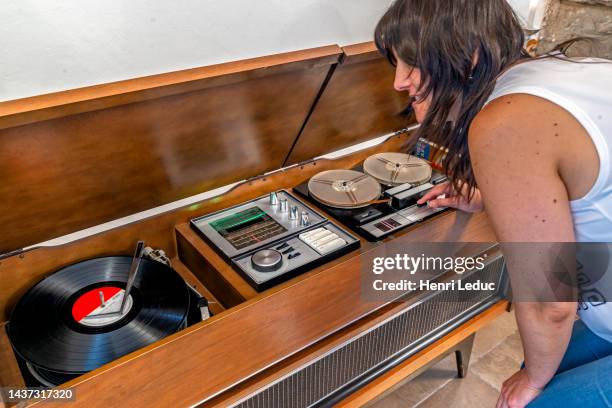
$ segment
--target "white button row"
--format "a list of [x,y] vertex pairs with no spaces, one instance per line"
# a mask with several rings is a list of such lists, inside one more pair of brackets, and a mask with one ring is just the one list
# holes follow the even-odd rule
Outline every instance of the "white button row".
[[299,235],[299,238],[304,242],[317,251],[322,254],[326,254],[331,252],[346,245],[347,242],[336,234],[330,231],[325,228],[321,227]]

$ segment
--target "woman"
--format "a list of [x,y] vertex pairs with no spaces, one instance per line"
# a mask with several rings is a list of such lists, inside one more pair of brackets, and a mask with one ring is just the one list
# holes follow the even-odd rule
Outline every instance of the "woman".
[[[420,201],[433,207],[448,206],[471,212],[486,210],[499,242],[539,242],[612,241],[612,67],[606,60],[571,60],[560,55],[531,59],[523,50],[524,36],[517,18],[505,0],[397,0],[378,23],[375,36],[378,48],[396,68],[395,89],[411,96],[411,106],[421,127],[418,135],[449,149],[445,165],[452,182],[437,187]],[[587,303],[581,309],[581,320],[574,324],[577,302],[515,302],[516,315],[525,353],[525,367],[504,382],[497,407],[612,406],[612,304],[602,302],[596,307]],[[509,273],[513,282],[520,272],[509,264]]]

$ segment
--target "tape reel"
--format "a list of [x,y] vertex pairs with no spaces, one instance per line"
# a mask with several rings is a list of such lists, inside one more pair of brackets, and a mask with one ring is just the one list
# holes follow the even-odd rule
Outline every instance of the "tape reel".
[[376,179],[380,183],[390,186],[395,186],[405,184],[419,185],[429,181],[432,176],[432,169],[428,162],[415,156],[407,154],[390,152],[388,153],[379,153],[369,157],[365,161],[363,165],[365,173]]
[[364,207],[380,197],[381,193],[381,187],[379,182],[374,178],[361,172],[350,170],[332,170],[322,172],[311,178],[308,184],[309,193],[315,199],[323,204],[333,207],[351,209]]

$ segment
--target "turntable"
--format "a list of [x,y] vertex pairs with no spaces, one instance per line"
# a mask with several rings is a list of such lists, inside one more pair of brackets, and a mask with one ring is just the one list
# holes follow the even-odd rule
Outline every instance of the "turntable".
[[210,244],[258,291],[264,290],[324,263],[336,258],[360,246],[359,240],[321,215],[286,191],[278,191],[237,206],[191,220],[189,225]]
[[207,301],[191,288],[170,265],[169,259],[161,263],[156,256],[164,251],[153,251],[139,241],[134,257],[122,256],[112,256],[90,259],[62,268],[44,279],[30,289],[19,301],[13,311],[7,332],[27,385],[51,387],[57,386],[205,319],[210,316]]
[[380,153],[367,158],[362,165],[352,170],[332,170],[319,173],[306,182],[294,188],[295,192],[312,202],[362,236],[371,241],[378,241],[402,229],[426,219],[446,209],[442,208],[435,209],[425,206],[420,206],[415,203],[434,186],[447,180],[445,175],[432,169],[428,162],[415,156],[401,153]]

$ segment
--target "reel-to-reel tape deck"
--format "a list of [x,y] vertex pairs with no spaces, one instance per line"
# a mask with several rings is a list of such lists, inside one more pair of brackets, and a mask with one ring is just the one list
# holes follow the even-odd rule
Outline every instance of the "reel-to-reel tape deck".
[[[190,226],[221,255],[256,291],[262,291],[359,247],[361,241],[285,190],[271,193],[248,202],[191,220]],[[321,172],[293,190],[367,239],[377,241],[401,229],[423,220],[444,210],[416,205],[417,200],[437,184],[447,180],[444,175],[433,170],[427,161],[412,155],[397,153],[380,153],[367,158],[361,168],[349,170],[341,169]]]
[[444,208],[431,208],[427,206],[420,206],[416,203],[423,195],[437,184],[444,182],[447,178],[443,174],[433,170],[427,161],[412,155],[400,153],[379,153],[367,158],[361,167],[351,170],[334,170],[321,172],[294,189],[300,195],[315,203],[327,212],[367,239],[373,241],[379,240],[399,230],[428,218],[444,210]]
[[[262,291],[359,247],[361,241],[285,190],[271,193],[248,202],[191,220],[190,226],[221,255],[256,291]],[[437,184],[447,180],[445,176],[433,170],[427,161],[412,155],[397,153],[380,153],[366,158],[362,168],[350,170],[341,169],[321,172],[293,190],[367,239],[377,241],[403,228],[423,220],[444,210],[417,205],[416,201]]]

